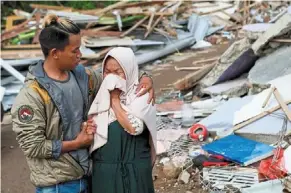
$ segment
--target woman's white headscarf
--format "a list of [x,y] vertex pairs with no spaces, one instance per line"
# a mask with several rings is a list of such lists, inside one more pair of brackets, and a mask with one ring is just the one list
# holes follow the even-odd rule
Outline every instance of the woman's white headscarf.
[[118,88],[123,91],[122,98],[125,99],[125,103],[121,104],[124,110],[142,120],[146,125],[149,130],[151,135],[152,141],[156,150],[156,111],[155,107],[150,104],[147,104],[147,102],[149,95],[148,93],[140,97],[136,97],[135,90],[138,83],[138,67],[135,56],[133,52],[130,48],[121,47],[117,47],[110,50],[103,60],[102,69],[104,69],[105,62],[109,56],[113,57],[114,59],[118,61],[124,72],[127,80],[125,80],[118,76],[111,74],[107,75],[103,81],[101,86],[90,108],[88,115],[93,115],[93,119],[97,125],[97,130],[94,136],[94,142],[91,146],[90,153],[107,143],[108,135],[108,125],[110,122],[109,118],[110,100],[110,92],[116,88]]

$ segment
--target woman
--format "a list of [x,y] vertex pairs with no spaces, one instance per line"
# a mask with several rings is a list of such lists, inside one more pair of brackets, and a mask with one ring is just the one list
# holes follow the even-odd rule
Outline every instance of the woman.
[[155,107],[147,103],[148,96],[136,97],[135,90],[138,83],[138,66],[133,51],[128,48],[119,47],[111,50],[106,56],[102,65],[103,71],[103,81],[99,91],[89,111],[89,116],[93,115],[93,119],[97,125],[97,131],[94,137],[94,142],[91,148],[93,163],[93,172],[92,179],[93,193],[154,193],[154,188],[152,178],[152,168],[155,161],[156,122],[155,113]]

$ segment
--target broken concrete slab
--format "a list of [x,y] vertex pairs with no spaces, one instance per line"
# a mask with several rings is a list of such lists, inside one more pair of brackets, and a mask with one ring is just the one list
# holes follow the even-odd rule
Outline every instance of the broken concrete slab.
[[246,78],[241,78],[239,79],[228,81],[224,83],[217,84],[213,86],[208,87],[201,90],[202,93],[207,94],[213,96],[223,95],[227,95],[229,98],[233,97],[237,97],[242,96],[247,94],[249,90],[248,81],[248,79]]
[[217,81],[224,72],[226,70],[230,67],[237,58],[242,55],[245,51],[249,49],[251,45],[249,39],[245,38],[242,39],[233,43],[222,55],[219,60],[218,64],[216,64],[213,68],[200,82],[203,88],[204,87],[210,86],[217,82]]
[[278,21],[261,36],[257,40],[252,46],[252,48],[254,51],[256,55],[262,55],[264,50],[265,50],[270,40],[274,38],[287,33],[290,32],[291,28],[291,14],[285,14],[285,15],[281,17]]
[[[283,110],[278,110],[271,114],[266,116],[244,127],[236,132],[238,135],[267,144],[271,144],[277,142],[279,133],[281,129],[283,123],[281,118],[275,115],[279,114],[283,114]],[[240,110],[244,106],[251,102],[255,96],[248,96],[241,98],[231,98],[226,102],[217,108],[215,112],[198,123],[205,126],[209,132],[217,132],[226,130],[234,128],[233,121],[235,112]],[[291,132],[291,123],[287,123],[287,131]],[[291,108],[291,105],[288,106]]]
[[188,133],[187,130],[183,129],[162,129],[157,132],[158,149],[157,154],[161,153],[159,152],[168,151],[170,149],[172,142],[173,142],[179,139],[182,135],[186,135]]
[[171,161],[164,163],[163,172],[168,179],[174,179],[178,178],[179,175],[181,171],[181,169],[175,166],[175,164]]
[[[239,111],[235,113],[233,124],[236,125],[252,118],[256,116],[277,106],[278,106],[278,103],[274,96],[271,96],[270,100],[265,108],[261,108],[264,102],[268,96],[272,88],[268,88],[270,89],[267,89],[255,96],[253,100],[248,104],[243,107]],[[286,101],[291,100],[291,93],[289,88],[289,84],[286,84],[290,82],[291,82],[291,74],[289,74],[282,77],[280,77],[269,82],[267,82],[273,86],[271,87],[276,87],[285,102]]]
[[229,129],[233,127],[233,121],[234,113],[242,107],[247,104],[252,100],[253,96],[246,96],[248,97],[240,98],[231,98],[226,102],[217,108],[215,113],[212,114],[199,122],[199,124],[201,124],[205,126],[208,130],[209,131],[218,132],[216,131],[221,131],[225,129]]
[[190,174],[186,171],[185,170],[183,171],[182,172],[179,177],[179,180],[185,184],[188,184],[190,178]]
[[255,65],[254,66],[250,71],[248,77],[250,82],[253,83],[265,84],[266,83],[281,76],[283,76],[291,73],[291,46],[285,46],[287,47],[282,47],[272,53],[257,60]]
[[245,25],[241,28],[244,30],[252,32],[263,32],[267,31],[271,26],[272,28],[274,24],[268,23],[254,23],[256,24],[251,24]]
[[194,109],[209,109],[213,110],[215,109],[224,103],[227,98],[227,97],[222,96],[219,96],[209,99],[201,101],[192,102],[191,105]]

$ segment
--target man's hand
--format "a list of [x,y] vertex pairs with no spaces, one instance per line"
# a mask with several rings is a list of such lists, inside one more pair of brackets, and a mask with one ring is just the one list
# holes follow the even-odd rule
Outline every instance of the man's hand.
[[82,148],[87,147],[92,144],[94,137],[93,139],[93,134],[87,134],[87,123],[83,123],[81,132],[80,132],[75,140],[75,141],[79,148]]
[[138,97],[143,95],[147,93],[148,91],[149,93],[148,103],[149,105],[152,101],[152,105],[156,104],[155,103],[155,94],[153,86],[153,82],[151,78],[146,76],[143,76],[140,80],[140,82],[136,90],[137,95]]
[[94,117],[90,117],[86,123],[87,123],[86,132],[88,135],[94,135],[96,132],[97,126],[92,118]]

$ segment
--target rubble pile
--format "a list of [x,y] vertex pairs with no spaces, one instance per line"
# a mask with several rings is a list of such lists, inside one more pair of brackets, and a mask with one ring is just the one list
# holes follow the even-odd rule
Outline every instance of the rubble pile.
[[[152,74],[158,96],[157,101],[158,159],[157,166],[164,175],[155,176],[155,183],[164,183],[173,182],[174,186],[187,185],[187,192],[195,192],[196,182],[206,191],[243,192],[277,192],[290,191],[291,115],[291,93],[289,84],[291,80],[291,7],[289,1],[247,1],[193,1],[145,1],[141,2],[121,1],[106,7],[92,10],[77,10],[67,7],[32,4],[33,12],[29,13],[22,10],[15,10],[13,16],[8,16],[5,28],[1,35],[1,65],[3,69],[1,75],[1,100],[5,110],[9,109],[21,87],[30,64],[43,58],[38,39],[44,16],[50,13],[73,20],[80,25],[82,37],[82,64],[91,68],[99,69],[101,60],[112,47],[119,46],[131,47],[135,52],[139,66]],[[171,192],[165,189],[156,192]],[[18,25],[13,24],[16,20],[20,21]]]

